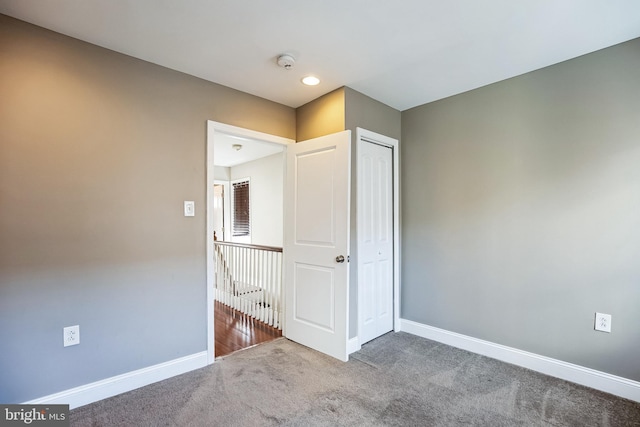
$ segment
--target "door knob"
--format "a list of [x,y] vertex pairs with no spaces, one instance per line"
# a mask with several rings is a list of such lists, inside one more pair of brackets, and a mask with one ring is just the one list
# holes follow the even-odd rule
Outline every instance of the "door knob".
[[336,262],[339,263],[343,263],[345,261],[345,257],[342,255],[340,255],[336,257]]

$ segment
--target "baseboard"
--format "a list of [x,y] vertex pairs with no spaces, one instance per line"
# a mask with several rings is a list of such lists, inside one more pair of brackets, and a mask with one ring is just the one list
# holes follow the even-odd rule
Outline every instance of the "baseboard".
[[441,329],[401,318],[401,331],[439,342],[529,369],[545,374],[635,401],[640,402],[640,382],[631,380],[577,365],[509,347]]
[[361,348],[358,337],[354,337],[354,338],[349,339],[347,343],[347,354],[351,354],[360,350]]
[[207,365],[207,351],[195,354],[116,376],[95,382],[26,402],[24,404],[69,404],[71,409],[85,405],[132,390],[181,374],[203,367]]

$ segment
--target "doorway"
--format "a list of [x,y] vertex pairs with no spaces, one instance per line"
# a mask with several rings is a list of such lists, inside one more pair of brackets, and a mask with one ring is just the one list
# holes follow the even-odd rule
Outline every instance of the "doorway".
[[[392,233],[389,238],[393,241],[391,258],[386,261],[390,266],[392,281],[391,289],[393,294],[391,298],[392,311],[385,311],[393,317],[393,329],[398,332],[400,326],[399,317],[400,249],[399,232],[399,145],[397,140],[372,132],[356,128],[356,140],[358,148],[361,144],[377,144],[391,149],[391,157],[392,171],[390,175],[392,190]],[[207,155],[207,207],[213,207],[214,169],[214,141],[217,134],[229,134],[241,138],[251,138],[272,143],[279,144],[284,147],[296,141],[209,121],[208,126]],[[207,288],[208,300],[208,363],[213,363],[215,346],[214,321],[215,269],[213,232],[214,212],[213,208],[207,208]],[[357,276],[350,286],[357,291],[357,297],[350,300],[344,310],[339,311],[348,317],[349,310],[358,313],[359,298],[368,294],[362,286],[362,280]],[[360,327],[358,314],[352,322],[356,329],[345,344],[347,349],[346,355],[360,349],[361,343],[358,334]],[[318,160],[321,164],[322,157],[314,153],[300,157],[296,161]],[[349,258],[347,251],[344,257],[337,255],[334,260],[339,263],[345,260],[348,266]],[[315,305],[300,305],[301,308],[307,307],[313,315]],[[325,162],[330,169],[334,166],[334,162]],[[311,141],[306,141],[296,144],[302,146]],[[326,176],[325,172],[321,173],[318,177]],[[282,164],[283,171],[288,167]],[[333,324],[325,322],[333,328]],[[315,182],[322,182],[320,178]],[[307,192],[299,194],[313,194]],[[288,329],[286,323],[284,327]]]
[[[284,148],[295,141],[216,122],[208,121],[207,144],[207,290],[207,345],[208,363],[213,363],[216,356],[216,335],[221,335],[220,326],[232,333],[240,332],[235,338],[231,338],[235,345],[249,346],[254,344],[254,340],[264,336],[265,328],[250,313],[228,310],[229,305],[220,305],[216,300],[221,290],[215,285],[219,275],[216,271],[216,261],[220,254],[220,243],[240,244],[240,240],[244,243],[278,246],[278,232],[281,246],[282,237],[282,220],[269,223],[269,219],[277,218],[277,213],[272,210],[253,216],[253,220],[239,236],[234,236],[233,190],[231,183],[236,179],[245,178],[253,172],[262,158],[270,159],[271,164],[261,168],[264,170],[279,169],[283,174],[284,168]],[[272,192],[261,190],[261,186],[268,184],[275,186],[279,185],[281,193],[284,183],[282,179],[277,177],[259,178],[251,181],[250,192],[250,207],[255,209],[257,214],[261,205],[272,204],[274,196]],[[269,305],[261,301],[253,305],[268,312]],[[221,161],[225,156],[224,149],[233,157],[233,162]],[[238,280],[233,280],[234,286],[246,285]],[[283,202],[275,202],[276,206],[281,206]],[[214,245],[214,230],[217,240]],[[280,152],[280,161],[276,154]],[[253,153],[256,149],[261,152]],[[250,337],[246,332],[251,331]],[[237,347],[229,346],[232,350]]]
[[388,332],[399,329],[399,176],[399,165],[398,140],[357,128],[357,231],[358,347]]

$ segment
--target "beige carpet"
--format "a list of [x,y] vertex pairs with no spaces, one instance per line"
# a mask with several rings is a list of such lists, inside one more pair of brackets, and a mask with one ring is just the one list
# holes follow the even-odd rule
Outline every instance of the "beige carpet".
[[71,411],[71,426],[334,426],[341,425],[364,426],[640,426],[640,404],[404,333],[390,333],[366,345],[345,364],[282,338],[232,355],[208,367]]

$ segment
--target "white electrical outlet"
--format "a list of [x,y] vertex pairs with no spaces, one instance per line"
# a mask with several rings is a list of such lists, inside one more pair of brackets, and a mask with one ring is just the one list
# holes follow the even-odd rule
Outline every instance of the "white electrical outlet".
[[72,326],[63,328],[63,343],[64,347],[80,344],[79,325]]
[[611,331],[611,314],[606,314],[595,312],[595,321],[594,328],[595,330],[610,333]]

